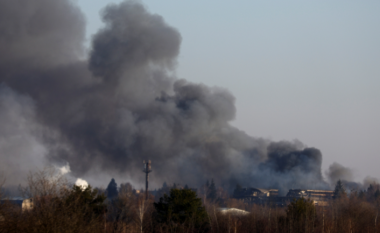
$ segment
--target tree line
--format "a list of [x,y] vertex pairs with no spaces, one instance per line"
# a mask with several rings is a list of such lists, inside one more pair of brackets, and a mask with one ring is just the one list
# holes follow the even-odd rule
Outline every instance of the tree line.
[[[288,233],[303,232],[307,233],[326,232],[332,233],[345,232],[380,232],[378,221],[378,216],[380,208],[380,188],[378,184],[372,184],[365,190],[354,191],[347,193],[342,182],[338,181],[334,191],[336,197],[326,206],[315,206],[313,201],[302,198],[293,200],[285,207],[249,204],[237,199],[229,198],[227,192],[220,188],[211,180],[198,189],[194,189],[176,184],[170,185],[164,183],[162,187],[156,191],[156,196],[150,195],[146,201],[144,192],[140,193],[135,192],[130,184],[122,184],[119,188],[113,178],[105,190],[79,186],[69,184],[63,177],[57,175],[53,171],[45,170],[29,174],[27,186],[21,188],[24,196],[33,198],[33,209],[22,211],[20,207],[4,200],[0,205],[0,232],[101,232],[105,233],[150,232],[213,232],[255,232]],[[220,206],[245,210],[246,214],[219,211]]]

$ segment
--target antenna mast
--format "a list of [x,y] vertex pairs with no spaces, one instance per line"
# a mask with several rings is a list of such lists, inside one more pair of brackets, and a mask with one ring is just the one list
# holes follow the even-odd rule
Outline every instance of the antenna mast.
[[147,160],[146,162],[145,160],[143,161],[144,167],[143,172],[146,173],[146,200],[148,200],[148,186],[149,178],[149,174],[152,170],[151,169],[151,160]]

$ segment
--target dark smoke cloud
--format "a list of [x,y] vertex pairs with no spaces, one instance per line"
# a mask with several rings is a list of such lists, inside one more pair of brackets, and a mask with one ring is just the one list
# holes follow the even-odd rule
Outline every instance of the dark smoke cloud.
[[353,173],[352,169],[345,167],[342,165],[338,163],[334,162],[329,168],[326,172],[326,176],[327,176],[329,181],[331,185],[335,185],[336,184],[338,180],[342,180],[350,182],[353,181],[354,176]]
[[[48,69],[55,66],[69,62],[78,57],[83,55],[83,41],[85,29],[84,18],[79,9],[73,6],[71,1],[63,0],[56,0],[52,1],[48,0],[14,1],[0,0],[0,49],[1,53],[0,60],[0,64],[2,71],[6,67],[14,72],[18,70],[23,72],[25,68],[31,68]],[[13,73],[7,78],[14,79]],[[18,69],[22,65],[22,70]]]
[[46,152],[45,148],[42,142],[37,139],[37,135],[42,133],[43,129],[35,120],[35,106],[33,100],[28,97],[18,94],[9,88],[3,85],[0,85],[0,154],[1,158],[0,167],[0,177],[6,170],[6,180],[10,185],[20,181],[20,177],[25,178],[31,168],[41,168],[44,164],[44,155]]
[[291,142],[279,142],[277,143],[271,143],[268,147],[268,157],[266,161],[260,164],[259,170],[262,175],[261,179],[265,179],[269,189],[272,186],[279,187],[284,195],[288,188],[319,189],[324,189],[328,188],[327,183],[323,182],[323,178],[321,172],[322,154],[318,149],[312,148],[306,148],[299,142],[289,143]]
[[341,180],[348,192],[352,191],[365,190],[369,187],[370,184],[379,184],[379,180],[375,178],[371,177],[367,177],[361,182],[355,182],[354,179],[354,172],[353,170],[342,165],[338,163],[334,162],[329,168],[326,172],[326,175],[330,184],[330,188],[334,188],[338,180]]
[[[284,191],[289,188],[325,188],[326,184],[321,175],[321,164],[322,156],[319,150],[307,147],[298,142],[271,142],[264,139],[251,137],[228,124],[235,116],[234,96],[225,89],[191,83],[175,77],[175,69],[180,48],[181,36],[177,30],[167,25],[161,16],[149,13],[141,4],[132,1],[106,7],[102,14],[105,25],[93,38],[92,49],[87,60],[83,60],[84,22],[82,13],[68,0],[30,0],[25,2],[0,0],[0,81],[3,85],[0,91],[0,98],[14,101],[0,107],[3,112],[15,108],[20,111],[15,118],[0,115],[1,123],[13,128],[1,131],[2,136],[16,134],[20,131],[26,137],[30,137],[30,147],[38,145],[42,148],[40,154],[50,163],[64,165],[69,162],[73,174],[78,177],[94,177],[105,174],[116,174],[137,184],[143,180],[141,169],[143,159],[151,159],[154,171],[152,181],[161,185],[163,181],[186,183],[191,186],[197,186],[212,178],[219,184],[231,187],[237,183],[264,188],[279,188]],[[11,147],[12,143],[1,138],[1,159],[11,165],[1,169],[19,171],[15,163],[26,163],[29,158],[27,139],[23,140],[25,148]],[[17,128],[22,122],[28,126]],[[36,134],[33,126],[38,129]]]

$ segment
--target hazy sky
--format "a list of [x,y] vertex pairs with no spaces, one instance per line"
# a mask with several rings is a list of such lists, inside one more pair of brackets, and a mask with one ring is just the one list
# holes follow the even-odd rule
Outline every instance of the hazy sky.
[[[380,178],[380,156],[379,152],[380,124],[380,1],[247,1],[203,1],[145,0],[144,3],[150,11],[163,16],[167,23],[178,29],[183,39],[177,72],[177,76],[195,82],[227,88],[236,97],[237,117],[233,124],[250,135],[278,140],[289,140],[298,139],[309,146],[319,148],[323,154],[323,171],[335,161],[354,169],[358,181],[368,175]],[[76,0],[87,17],[87,44],[91,39],[91,35],[102,26],[99,13],[105,5],[121,1],[95,0]]]

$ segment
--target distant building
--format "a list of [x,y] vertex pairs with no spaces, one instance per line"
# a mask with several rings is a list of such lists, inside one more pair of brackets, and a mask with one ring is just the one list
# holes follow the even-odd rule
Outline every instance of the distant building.
[[257,203],[269,201],[267,200],[278,196],[278,189],[269,189],[251,188],[244,188],[235,191],[234,198],[244,200],[244,202],[252,202]]
[[329,200],[333,199],[333,191],[323,190],[294,189],[290,189],[288,193],[284,198],[284,196],[280,197],[278,194],[278,189],[272,189],[250,188],[242,188],[234,192],[234,198],[242,200],[247,203],[264,204],[274,205],[279,206],[284,206],[295,199],[302,198],[309,199],[313,201],[315,205],[320,206],[324,206],[328,205]]
[[292,199],[297,198],[295,199],[302,198],[309,199],[313,201],[315,205],[321,206],[325,206],[328,205],[328,201],[332,199],[334,195],[334,191],[322,190],[317,190],[297,189],[290,189],[286,197],[292,200]]
[[9,198],[1,199],[1,203],[8,203],[12,205],[20,207],[22,211],[24,211],[31,210],[33,207],[33,199],[31,198],[27,198],[27,199],[20,197],[11,197],[13,198]]
[[22,209],[23,213],[24,211],[28,211],[32,209],[33,209],[34,206],[33,199],[31,198],[27,199],[24,199],[22,203]]

